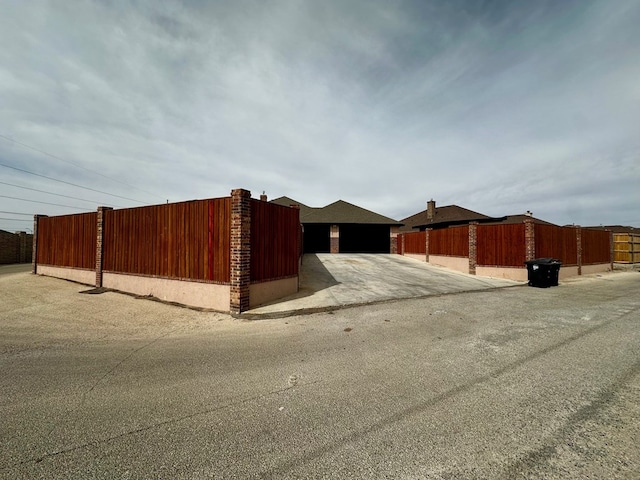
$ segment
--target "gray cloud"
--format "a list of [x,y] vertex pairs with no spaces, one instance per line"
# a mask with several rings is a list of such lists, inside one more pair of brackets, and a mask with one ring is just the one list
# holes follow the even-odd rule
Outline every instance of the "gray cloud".
[[[70,2],[9,2],[0,18],[0,40],[11,47],[0,52],[0,133],[146,191],[135,190],[0,138],[0,160],[4,163],[151,203],[227,195],[231,188],[242,187],[274,196],[288,195],[313,206],[341,198],[396,218],[417,212],[429,198],[499,216],[532,209],[537,216],[559,223],[639,225],[640,143],[637,139],[640,99],[640,33],[640,8],[634,0],[573,2],[374,2],[144,2],[126,3]],[[1,168],[2,181],[83,197],[77,190]],[[58,214],[69,209],[0,199],[3,210]],[[2,194],[48,201],[52,198],[1,185]],[[117,203],[113,197],[94,195],[95,203]],[[0,221],[0,228],[16,229],[17,225]]]

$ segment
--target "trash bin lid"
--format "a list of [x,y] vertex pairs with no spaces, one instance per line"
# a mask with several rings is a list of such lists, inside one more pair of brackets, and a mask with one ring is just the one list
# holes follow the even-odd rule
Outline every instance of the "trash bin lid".
[[537,258],[539,259],[530,260],[525,262],[526,265],[561,265],[562,263],[560,260],[552,258]]

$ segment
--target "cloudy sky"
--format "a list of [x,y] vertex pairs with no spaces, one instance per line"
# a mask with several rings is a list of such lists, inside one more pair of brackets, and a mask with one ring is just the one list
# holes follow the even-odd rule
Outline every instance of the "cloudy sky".
[[248,188],[256,198],[264,190],[270,198],[287,195],[313,207],[343,199],[399,220],[423,209],[431,197],[440,205],[454,204],[495,216],[533,211],[535,216],[560,224],[620,224],[640,226],[640,4],[637,0],[570,1],[392,0],[190,1],[0,1],[0,228],[12,231],[32,227],[32,213],[57,214],[94,210],[98,204],[123,207],[229,195],[231,188]]

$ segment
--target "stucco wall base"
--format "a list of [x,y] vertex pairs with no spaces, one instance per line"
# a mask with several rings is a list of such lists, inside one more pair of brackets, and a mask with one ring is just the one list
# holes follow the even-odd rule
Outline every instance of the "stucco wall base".
[[404,255],[403,256],[424,262],[426,262],[426,254],[405,253],[404,253]]
[[440,266],[464,273],[469,273],[469,261],[468,257],[457,257],[437,255],[433,255],[429,254],[429,263],[433,265]]
[[528,272],[526,267],[521,268],[515,267],[498,267],[476,266],[476,275],[479,276],[508,279],[510,280],[528,282]]
[[250,286],[250,308],[293,294],[298,292],[298,276],[294,277],[258,283],[252,284]]
[[67,267],[59,267],[37,264],[36,273],[40,275],[49,276],[69,280],[83,284],[95,286],[96,278],[95,270],[86,270]]
[[611,263],[604,263],[606,264],[586,265],[582,265],[582,275],[586,275],[600,273],[607,272],[611,271]]
[[103,287],[144,296],[150,295],[162,300],[192,306],[226,312],[230,311],[230,286],[226,285],[203,283],[160,278],[156,278],[122,274],[103,272]]
[[571,266],[565,267],[563,266],[560,268],[558,280],[563,280],[569,278],[578,276],[578,267],[576,266]]

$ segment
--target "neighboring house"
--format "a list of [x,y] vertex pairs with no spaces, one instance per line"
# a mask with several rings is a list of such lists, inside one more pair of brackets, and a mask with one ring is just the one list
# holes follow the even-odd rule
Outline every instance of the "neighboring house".
[[400,232],[421,231],[427,228],[445,228],[450,226],[467,224],[472,221],[481,222],[498,222],[506,217],[496,218],[490,217],[480,213],[455,205],[436,207],[436,201],[430,200],[427,204],[427,209],[399,221],[405,225],[400,228]]
[[[395,242],[398,230],[402,223],[390,218],[341,200],[320,208],[310,207],[288,197],[280,197],[270,201],[273,203],[286,206],[297,205],[300,209],[300,220],[304,230],[304,253],[395,253],[396,249]],[[261,199],[266,201],[266,196],[262,195]]]
[[596,226],[584,227],[584,228],[604,230],[608,230],[615,234],[627,234],[640,235],[640,228],[630,226],[614,225],[608,226]]
[[489,222],[489,224],[519,224],[523,223],[527,219],[532,219],[535,224],[547,225],[558,226],[550,222],[534,217],[530,211],[524,214],[508,215],[499,219],[497,222]]

